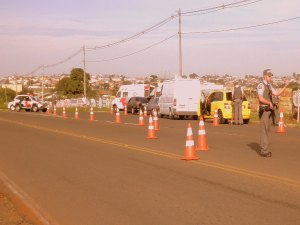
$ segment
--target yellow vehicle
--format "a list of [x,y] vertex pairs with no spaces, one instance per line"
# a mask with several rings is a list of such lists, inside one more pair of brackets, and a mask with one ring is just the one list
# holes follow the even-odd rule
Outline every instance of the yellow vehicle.
[[[217,108],[218,112],[219,123],[228,123],[228,120],[232,120],[232,112],[233,108],[232,95],[232,91],[228,91],[218,90],[219,91],[214,91],[209,94],[207,98],[205,98],[205,96],[203,92],[200,93],[200,96],[198,104],[198,116],[203,116],[205,120],[206,119],[212,119],[214,118],[215,108],[216,110]],[[242,107],[243,124],[248,124],[250,120],[250,113],[251,111],[249,102],[247,101],[245,97],[244,96]]]

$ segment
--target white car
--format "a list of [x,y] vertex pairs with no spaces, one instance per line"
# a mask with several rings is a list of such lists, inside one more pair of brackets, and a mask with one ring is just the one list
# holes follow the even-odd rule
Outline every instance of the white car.
[[42,110],[44,112],[48,111],[47,110],[47,103],[43,102],[42,101],[41,99],[33,95],[17,95],[14,100],[14,101],[8,103],[8,108],[14,111],[14,110],[19,112],[21,109],[25,109],[27,111],[37,112],[40,110]]

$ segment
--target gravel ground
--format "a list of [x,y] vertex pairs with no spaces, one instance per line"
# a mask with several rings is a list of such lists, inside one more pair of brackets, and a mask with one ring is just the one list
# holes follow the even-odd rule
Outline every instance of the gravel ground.
[[4,193],[0,193],[0,224],[3,225],[35,225],[35,224],[31,222],[27,216],[22,213],[20,209],[18,209],[17,204],[17,203],[12,200],[9,195]]

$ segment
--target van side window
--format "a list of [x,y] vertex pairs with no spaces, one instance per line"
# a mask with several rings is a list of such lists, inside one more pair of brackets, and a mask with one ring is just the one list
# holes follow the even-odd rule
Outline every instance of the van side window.
[[214,96],[213,102],[214,101],[223,101],[223,92],[216,92]]
[[123,97],[128,97],[128,92],[123,92]]

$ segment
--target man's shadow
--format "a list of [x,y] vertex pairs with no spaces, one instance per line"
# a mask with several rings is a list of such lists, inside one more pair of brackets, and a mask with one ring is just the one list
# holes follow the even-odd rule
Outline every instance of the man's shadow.
[[247,146],[248,146],[259,155],[260,155],[261,152],[260,145],[257,143],[252,142],[252,143],[247,144]]

